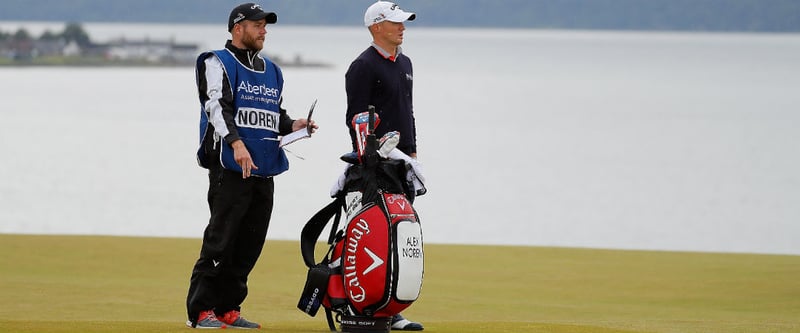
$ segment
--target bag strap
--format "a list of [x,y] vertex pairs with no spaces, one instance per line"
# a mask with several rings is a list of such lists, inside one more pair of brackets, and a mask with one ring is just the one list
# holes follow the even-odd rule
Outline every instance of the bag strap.
[[341,217],[341,208],[344,204],[344,200],[343,196],[339,195],[329,204],[313,215],[303,228],[301,232],[300,246],[303,259],[306,266],[310,268],[314,266],[316,262],[314,254],[317,241],[322,231],[332,217],[336,217],[328,241],[329,245],[333,243],[338,227],[339,221]]
[[337,332],[337,330],[334,322],[333,315],[331,310],[327,308],[325,308],[326,317],[327,323],[328,321],[329,328],[331,332]]

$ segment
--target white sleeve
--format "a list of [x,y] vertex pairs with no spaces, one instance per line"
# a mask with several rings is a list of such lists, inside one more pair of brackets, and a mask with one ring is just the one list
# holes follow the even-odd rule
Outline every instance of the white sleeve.
[[215,131],[219,137],[223,138],[229,134],[222,112],[222,107],[219,101],[223,96],[222,92],[224,76],[224,66],[216,55],[205,58],[205,72],[207,89],[206,94],[209,98],[205,104],[205,109],[209,114],[209,121],[214,127]]

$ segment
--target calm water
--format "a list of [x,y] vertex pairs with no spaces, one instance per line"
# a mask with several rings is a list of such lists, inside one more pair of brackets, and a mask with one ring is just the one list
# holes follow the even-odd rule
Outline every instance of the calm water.
[[[416,201],[428,242],[800,254],[800,130],[800,34],[707,34],[563,31],[427,29],[408,26],[404,48],[415,64],[415,99],[420,155],[428,180],[429,193]],[[194,161],[198,112],[192,68],[0,68],[2,99],[0,130],[0,175],[0,233],[93,234],[200,237],[208,216],[205,200],[206,175]],[[344,123],[345,100],[343,75],[349,62],[368,45],[369,37],[363,28],[270,27],[266,52],[286,58],[298,56],[335,65],[328,69],[285,68],[285,100],[291,114],[299,118],[315,98],[320,99],[315,114],[322,129],[312,139],[294,144],[288,149],[305,159],[290,157],[291,170],[276,180],[277,199],[269,239],[297,239],[304,222],[330,199],[326,193],[343,166],[337,157],[350,149]],[[216,48],[227,38],[223,25],[142,25],[86,24],[95,42],[123,36],[130,38],[170,38]],[[36,36],[41,29],[61,30],[61,24],[36,24],[28,28]],[[0,29],[16,30],[17,24],[5,22]]]

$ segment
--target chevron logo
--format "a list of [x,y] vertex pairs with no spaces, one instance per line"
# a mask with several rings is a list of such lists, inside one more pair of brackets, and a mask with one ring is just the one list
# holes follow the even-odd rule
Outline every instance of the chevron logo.
[[378,256],[370,250],[369,249],[365,247],[364,249],[368,255],[372,258],[373,262],[370,266],[366,268],[362,274],[365,275],[368,273],[384,264],[385,261]]

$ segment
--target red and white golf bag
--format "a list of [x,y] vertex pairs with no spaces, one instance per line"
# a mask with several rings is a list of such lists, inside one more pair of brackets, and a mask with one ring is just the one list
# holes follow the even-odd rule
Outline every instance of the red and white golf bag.
[[[388,332],[392,316],[407,308],[419,297],[423,278],[424,262],[422,231],[418,216],[407,196],[409,185],[406,179],[407,168],[403,161],[379,159],[375,151],[374,135],[368,141],[364,156],[360,156],[361,163],[348,168],[344,187],[332,202],[313,216],[303,229],[301,236],[301,251],[304,261],[309,268],[307,280],[297,308],[314,317],[320,305],[325,308],[329,325],[332,331],[336,330],[333,317],[334,312],[343,331],[356,332]],[[319,236],[330,220],[334,221],[328,238],[329,250],[320,263],[315,260],[314,251]],[[345,224],[339,228],[343,210],[345,214]]]

